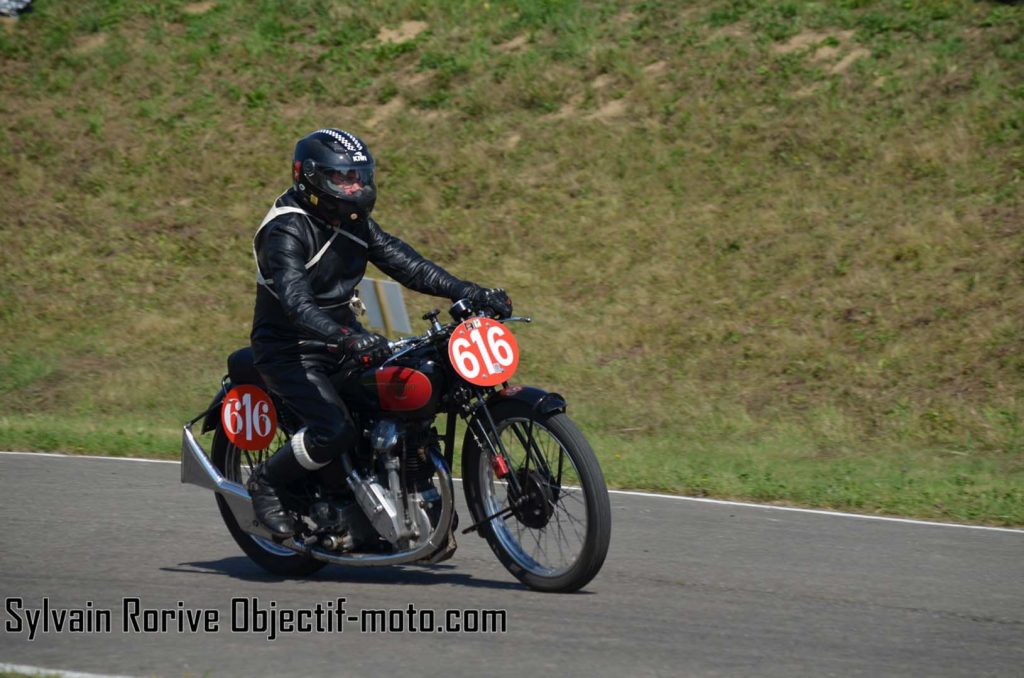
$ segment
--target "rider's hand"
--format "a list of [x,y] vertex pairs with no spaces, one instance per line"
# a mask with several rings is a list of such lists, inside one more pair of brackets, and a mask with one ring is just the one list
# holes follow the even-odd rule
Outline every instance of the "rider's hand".
[[366,367],[371,367],[385,361],[391,354],[391,350],[388,345],[388,339],[376,333],[357,333],[343,336],[339,344],[342,351],[346,356],[356,360]]
[[492,288],[490,289],[479,287],[471,293],[470,300],[479,308],[486,311],[491,311],[497,318],[506,318],[511,316],[513,311],[512,301],[503,288]]

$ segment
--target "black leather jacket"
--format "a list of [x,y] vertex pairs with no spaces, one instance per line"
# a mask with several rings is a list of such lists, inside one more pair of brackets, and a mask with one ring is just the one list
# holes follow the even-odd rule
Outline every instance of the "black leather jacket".
[[258,283],[251,338],[257,364],[283,351],[290,353],[319,352],[303,350],[300,341],[338,342],[343,327],[363,331],[348,303],[369,262],[408,288],[431,295],[457,299],[468,295],[476,286],[454,276],[421,255],[401,240],[387,233],[371,218],[335,227],[304,211],[304,205],[292,189],[277,199],[267,221],[258,230],[253,243],[258,270]]

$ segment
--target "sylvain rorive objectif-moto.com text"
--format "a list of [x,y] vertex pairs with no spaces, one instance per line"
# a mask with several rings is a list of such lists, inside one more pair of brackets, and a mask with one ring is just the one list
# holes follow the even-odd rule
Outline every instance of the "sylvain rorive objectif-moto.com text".
[[29,606],[21,596],[4,598],[4,632],[11,634],[23,634],[30,642],[45,634],[108,634],[116,632],[127,634],[191,634],[224,632],[262,635],[269,641],[288,634],[341,633],[348,628],[361,633],[505,633],[507,624],[507,610],[453,609],[438,611],[429,608],[419,609],[411,602],[404,608],[347,610],[345,596],[319,602],[307,607],[284,606],[275,601],[262,601],[256,597],[232,597],[226,611],[216,608],[189,607],[182,601],[163,607],[147,607],[139,597],[124,597],[114,607],[99,607],[91,600],[77,606],[60,606],[43,597],[37,606]]

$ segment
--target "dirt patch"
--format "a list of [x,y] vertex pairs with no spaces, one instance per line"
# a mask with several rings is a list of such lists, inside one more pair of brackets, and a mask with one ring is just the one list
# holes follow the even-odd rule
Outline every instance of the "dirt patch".
[[352,18],[356,12],[350,5],[334,2],[330,4],[327,12],[328,16],[332,21],[339,22],[343,22]]
[[613,18],[613,23],[621,25],[631,23],[636,20],[637,16],[633,11],[625,10],[620,13]]
[[772,46],[772,51],[778,54],[786,54],[800,50],[821,42],[829,37],[829,34],[813,32],[808,31],[794,36],[784,43]]
[[367,126],[371,128],[377,127],[381,123],[390,118],[400,111],[405,107],[405,103],[401,96],[396,96],[386,103],[378,107],[366,122]]
[[497,45],[496,49],[501,52],[507,53],[511,53],[523,50],[528,44],[528,39],[526,35],[519,35],[504,43]]
[[202,15],[213,9],[217,3],[213,1],[204,1],[202,2],[197,2],[188,4],[181,8],[185,14],[192,15]]
[[518,146],[521,141],[522,136],[518,133],[513,133],[502,142],[501,147],[506,150],[514,150]]
[[96,50],[104,46],[108,40],[108,35],[105,33],[95,33],[81,38],[76,41],[72,51],[77,54],[85,54]]
[[668,63],[663,60],[658,61],[648,65],[643,68],[643,72],[649,75],[657,76],[666,73],[668,70]]
[[801,99],[810,97],[823,88],[823,83],[815,83],[804,87],[794,93],[793,96],[796,99]]
[[292,100],[280,108],[280,112],[283,119],[291,121],[297,121],[302,119],[309,114],[314,107],[306,96],[301,98]]
[[598,89],[602,89],[608,86],[614,81],[614,77],[608,74],[603,74],[598,76],[593,80],[591,84],[593,88]]
[[814,61],[825,61],[832,60],[840,54],[840,50],[839,47],[833,46],[822,46],[815,50],[812,59]]
[[588,117],[592,119],[603,121],[609,121],[623,117],[628,111],[628,107],[624,99],[616,99],[605,104],[597,111]]
[[431,76],[430,72],[426,71],[418,71],[416,72],[404,73],[398,78],[398,82],[406,87],[413,88],[420,86],[429,80]]
[[772,47],[772,51],[778,54],[786,54],[802,50],[814,45],[816,45],[830,38],[835,38],[841,42],[847,42],[852,39],[855,31],[847,30],[848,31],[832,32],[805,31],[792,37],[786,42]]
[[428,23],[419,21],[406,21],[401,24],[395,29],[382,28],[378,34],[377,39],[381,42],[386,44],[390,43],[399,44],[411,41],[428,28]]
[[420,119],[429,122],[437,122],[445,120],[451,117],[451,112],[435,109],[424,111],[418,114]]
[[702,4],[701,4],[683,9],[678,12],[678,19],[682,20],[684,23],[693,20],[698,20],[705,10]]
[[[785,43],[774,45],[771,49],[776,54],[787,54],[799,52],[810,55],[810,60],[823,65],[829,74],[838,75],[845,73],[854,62],[871,54],[869,50],[851,43],[855,33],[849,29],[845,31],[830,32],[806,31],[794,36]],[[808,98],[823,88],[821,83],[813,83],[798,90],[791,95],[797,99]]]
[[562,105],[558,111],[548,115],[549,118],[558,120],[570,118],[576,115],[580,106],[583,101],[583,94],[577,93],[572,95],[566,103]]
[[743,38],[750,35],[750,30],[741,24],[732,24],[715,30],[710,36],[714,38],[722,37],[735,38]]
[[870,51],[864,48],[856,48],[846,55],[837,63],[831,67],[830,72],[833,74],[840,74],[845,72],[856,61],[865,57],[870,56]]

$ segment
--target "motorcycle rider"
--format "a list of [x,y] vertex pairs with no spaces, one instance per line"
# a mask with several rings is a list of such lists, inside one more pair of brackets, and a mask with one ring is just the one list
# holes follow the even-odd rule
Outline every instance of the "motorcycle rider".
[[363,277],[368,261],[411,290],[455,300],[465,298],[502,316],[512,315],[512,303],[502,289],[489,289],[455,277],[398,238],[385,232],[371,216],[377,195],[374,158],[366,144],[353,134],[337,129],[320,129],[301,138],[295,146],[292,164],[292,187],[275,200],[252,241],[257,267],[257,289],[251,340],[256,368],[268,387],[301,420],[302,428],[253,473],[248,484],[256,517],[277,539],[294,535],[296,522],[282,504],[278,489],[322,467],[355,447],[358,433],[344,403],[329,378],[338,371],[341,358],[351,358],[370,368],[390,356],[387,339],[362,327],[351,307],[355,288]]

